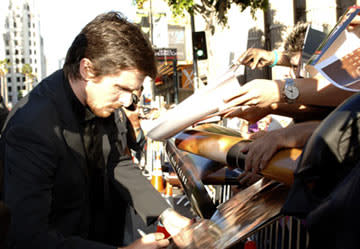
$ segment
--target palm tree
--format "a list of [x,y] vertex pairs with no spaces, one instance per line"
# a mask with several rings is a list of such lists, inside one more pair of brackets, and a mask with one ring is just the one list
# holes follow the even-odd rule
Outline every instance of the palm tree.
[[3,97],[5,105],[7,106],[8,102],[7,85],[7,80],[6,76],[8,72],[8,68],[10,65],[10,63],[8,59],[3,59],[5,60],[0,60],[0,83],[1,81],[0,90],[0,95]]
[[21,73],[25,75],[25,80],[27,92],[30,92],[28,91],[32,90],[34,81],[36,78],[36,74],[35,76],[32,72],[32,67],[28,64],[24,64],[22,68]]

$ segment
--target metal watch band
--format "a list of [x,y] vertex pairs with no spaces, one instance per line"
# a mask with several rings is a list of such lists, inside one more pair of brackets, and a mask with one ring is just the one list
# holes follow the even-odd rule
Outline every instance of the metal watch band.
[[[287,103],[294,103],[295,101],[298,97],[298,90],[296,86],[295,85],[295,81],[291,78],[286,78],[284,87],[283,92],[284,97]],[[295,94],[295,96],[288,95],[289,88],[291,91],[295,90],[297,94]]]

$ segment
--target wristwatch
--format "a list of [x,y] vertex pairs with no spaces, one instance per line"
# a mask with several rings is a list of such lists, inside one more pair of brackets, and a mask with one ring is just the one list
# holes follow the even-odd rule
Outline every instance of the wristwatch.
[[295,84],[294,80],[290,78],[286,78],[288,79],[285,79],[285,85],[283,90],[283,94],[287,103],[294,103],[295,101],[299,96],[299,91]]

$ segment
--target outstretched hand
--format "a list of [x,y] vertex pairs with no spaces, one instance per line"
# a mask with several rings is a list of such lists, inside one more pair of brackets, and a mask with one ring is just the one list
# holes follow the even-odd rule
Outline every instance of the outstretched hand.
[[240,56],[238,60],[238,63],[242,64],[251,68],[251,69],[262,68],[271,65],[275,60],[275,56],[273,52],[262,49],[256,48],[250,48]]
[[279,102],[281,98],[279,86],[278,81],[269,80],[263,79],[256,79],[249,82],[242,86],[238,92],[234,93],[233,92],[229,93],[228,92],[226,96],[222,96],[225,103],[224,109],[239,105],[244,105],[261,107],[261,108],[265,107],[269,107],[271,104]]

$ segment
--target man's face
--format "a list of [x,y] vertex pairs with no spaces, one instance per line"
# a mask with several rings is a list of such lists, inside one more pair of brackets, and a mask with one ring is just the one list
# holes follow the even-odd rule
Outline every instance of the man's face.
[[145,76],[137,70],[133,69],[131,70],[123,70],[118,73],[111,75],[104,76],[88,81],[85,89],[86,95],[86,103],[94,114],[99,117],[107,117],[111,115],[115,110],[122,106],[127,107],[132,104],[132,92],[138,90],[141,86],[144,80]]

